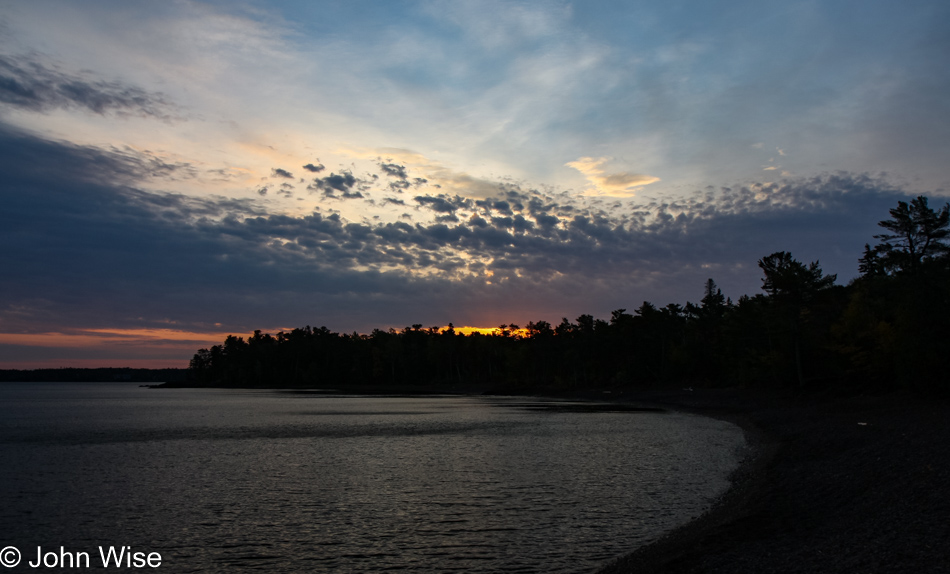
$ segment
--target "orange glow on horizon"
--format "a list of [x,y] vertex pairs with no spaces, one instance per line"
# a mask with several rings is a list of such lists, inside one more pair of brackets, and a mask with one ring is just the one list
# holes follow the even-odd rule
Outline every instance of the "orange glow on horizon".
[[[198,332],[161,328],[122,329],[118,328],[98,328],[26,333],[0,333],[0,345],[49,349],[44,353],[49,357],[28,359],[18,358],[19,352],[0,360],[0,369],[17,369],[22,370],[68,368],[187,368],[191,358],[198,349],[222,344],[229,334],[248,339],[254,334],[237,332]],[[477,333],[488,336],[501,334],[501,327],[454,326],[455,332],[467,336]],[[521,329],[507,330],[510,337],[519,338],[528,336],[527,329]],[[260,330],[264,333],[290,332],[289,329]],[[437,329],[441,332],[447,331],[448,325]]]
[[90,329],[85,332],[94,333],[101,333],[107,335],[116,335],[122,337],[135,338],[149,340],[195,341],[210,341],[212,340],[220,342],[233,333],[219,332],[205,333],[184,331],[169,329]]
[[0,344],[28,346],[77,348],[90,347],[113,343],[128,344],[169,342],[173,346],[187,344],[217,344],[224,340],[229,333],[206,333],[166,329],[83,329],[72,332],[14,333],[0,333]]
[[[473,333],[478,333],[484,335],[500,334],[501,330],[499,327],[492,327],[488,328],[467,326],[454,326],[454,332],[465,335],[469,335]],[[528,334],[526,329],[521,328],[514,330],[508,330],[512,336],[524,337]],[[447,325],[440,330],[444,331],[448,329]]]
[[[222,343],[231,332],[198,332],[161,328],[122,329],[118,328],[102,328],[26,333],[0,333],[0,345],[29,348],[44,348],[47,358],[21,359],[18,352],[0,361],[0,369],[18,369],[22,370],[66,368],[187,368],[191,358],[198,349]],[[252,334],[236,333],[246,339]]]

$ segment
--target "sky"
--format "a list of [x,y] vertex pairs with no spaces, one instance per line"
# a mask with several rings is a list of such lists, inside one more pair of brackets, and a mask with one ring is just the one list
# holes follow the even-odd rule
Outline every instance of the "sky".
[[312,324],[348,334],[418,324],[486,327],[591,314],[606,319],[613,310],[700,300],[709,277],[732,299],[761,292],[760,258],[783,249],[805,263],[816,260],[843,285],[857,274],[857,259],[897,201],[923,194],[939,207],[950,194],[950,4],[942,1],[611,1],[569,2],[435,1],[59,2],[0,1],[0,369],[81,366],[185,367],[196,350],[257,329],[272,333]]

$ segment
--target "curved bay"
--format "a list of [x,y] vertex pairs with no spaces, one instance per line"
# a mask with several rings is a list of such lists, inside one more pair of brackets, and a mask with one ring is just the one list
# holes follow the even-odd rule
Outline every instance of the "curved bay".
[[47,385],[0,385],[0,452],[4,459],[0,483],[9,501],[0,512],[0,522],[9,542],[25,549],[40,544],[92,552],[100,544],[126,545],[163,554],[163,564],[177,571],[236,571],[258,569],[359,572],[402,569],[426,572],[586,572],[702,513],[728,485],[727,475],[738,465],[744,443],[741,430],[729,423],[684,414],[591,408],[589,404],[476,397],[352,397],[231,390],[142,389],[129,385]]

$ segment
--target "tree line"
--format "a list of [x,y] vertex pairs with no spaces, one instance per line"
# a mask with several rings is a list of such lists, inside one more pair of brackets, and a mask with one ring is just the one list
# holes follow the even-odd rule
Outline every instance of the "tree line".
[[707,281],[701,301],[658,307],[647,301],[631,313],[617,308],[606,321],[586,314],[554,325],[542,320],[524,325],[502,325],[489,334],[456,332],[452,324],[443,329],[416,324],[409,327],[348,334],[308,326],[272,335],[257,331],[249,338],[229,336],[222,344],[199,350],[189,364],[191,385],[314,387],[382,386],[483,387],[517,390],[562,390],[679,382],[691,384],[800,386],[856,385],[881,388],[904,387],[948,390],[944,354],[950,347],[950,204],[934,210],[921,195],[890,210],[890,218],[878,223],[884,232],[875,236],[876,245],[867,244],[859,261],[859,276],[846,285],[836,284],[836,276],[823,273],[818,261],[805,264],[783,250],[759,259],[763,292],[733,301],[725,297],[712,278]]

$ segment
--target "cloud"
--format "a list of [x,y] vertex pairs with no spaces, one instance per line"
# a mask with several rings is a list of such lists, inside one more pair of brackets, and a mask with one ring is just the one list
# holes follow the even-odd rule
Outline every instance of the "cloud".
[[[282,20],[278,13],[185,2],[112,8],[105,4],[24,4],[7,14],[0,65],[0,115],[33,133],[0,132],[2,174],[0,319],[21,325],[175,320],[227,322],[230,328],[322,322],[349,330],[409,321],[444,322],[470,312],[471,324],[492,318],[523,323],[528,312],[607,312],[648,298],[660,303],[690,299],[710,272],[732,297],[759,288],[754,261],[771,250],[786,249],[845,277],[856,269],[856,255],[905,188],[860,175],[865,170],[901,171],[920,193],[930,193],[946,182],[948,78],[942,71],[948,56],[947,5],[933,2],[910,11],[878,3],[863,11],[862,27],[849,26],[853,11],[822,3],[748,11],[698,8],[690,19],[664,3],[619,12],[615,7],[553,3],[423,3],[409,12],[396,3],[368,12],[351,3],[335,3]],[[150,120],[148,128],[119,118],[173,119],[187,105],[191,128]],[[582,198],[528,182],[589,187]],[[209,195],[209,189],[248,196],[242,202]],[[575,158],[569,182],[557,182],[566,160]],[[275,172],[282,166],[295,167],[296,181]],[[607,156],[633,159],[629,165],[607,161]],[[351,154],[340,147],[366,146]]]
[[410,178],[406,167],[392,162],[388,163],[381,161],[377,165],[382,170],[383,174],[394,180],[389,182],[389,190],[399,193],[411,187],[419,187],[428,183],[425,178]]
[[[366,149],[358,148],[345,148],[340,152],[352,157],[378,160],[379,154],[390,158],[385,162],[392,174],[380,166],[385,175],[398,175],[404,171],[408,179],[398,181],[397,185],[390,187],[398,193],[406,182],[412,187],[428,186],[443,190],[447,193],[470,198],[485,198],[497,195],[504,186],[499,182],[475,176],[451,168],[440,162],[412,150],[397,148]],[[410,168],[416,173],[421,173],[424,177],[408,178]]]
[[616,172],[607,174],[603,168],[610,158],[601,158],[583,157],[564,165],[574,168],[583,174],[592,185],[585,193],[589,195],[619,197],[630,197],[634,196],[638,188],[660,181],[658,177],[628,172]]
[[[5,146],[19,146],[16,156],[27,163],[19,168],[30,171],[38,181],[48,180],[55,182],[65,175],[82,182],[130,185],[153,179],[172,181],[196,178],[197,170],[191,163],[169,160],[147,150],[137,150],[127,147],[120,148],[112,146],[106,148],[72,145],[67,143],[53,144],[0,123],[0,139]],[[50,148],[57,152],[50,155]]]
[[440,213],[453,213],[458,209],[472,206],[472,202],[464,198],[457,196],[453,197],[443,194],[436,196],[417,196],[413,199],[421,205]]
[[[315,178],[312,183],[306,189],[313,191],[318,190],[322,191],[325,197],[334,198],[355,199],[364,197],[359,188],[367,183],[355,177],[350,171],[342,170],[340,174],[331,173],[331,174],[322,178]],[[340,192],[339,196],[334,192]]]
[[272,168],[271,177],[276,177],[292,179],[294,178],[293,174],[290,172],[281,168]]
[[[0,128],[0,168],[6,177],[0,189],[0,239],[6,247],[0,253],[0,332],[49,332],[57,329],[158,328],[173,320],[183,331],[230,330],[241,332],[278,325],[323,324],[344,331],[454,320],[476,325],[593,313],[597,316],[650,299],[660,304],[699,300],[704,280],[712,276],[730,297],[757,292],[760,282],[755,260],[773,251],[788,250],[801,260],[821,260],[824,269],[844,280],[855,273],[862,246],[877,232],[876,224],[904,194],[881,179],[855,174],[834,174],[779,183],[700,189],[677,201],[645,199],[623,203],[510,187],[493,198],[478,201],[449,194],[416,196],[415,203],[432,217],[418,222],[350,221],[335,212],[317,211],[303,215],[271,214],[254,202],[143,191],[134,182],[149,176],[114,150],[47,141],[22,132]],[[360,185],[344,173],[320,179],[337,196]]]
[[96,79],[90,74],[78,75],[62,72],[53,65],[46,64],[38,56],[18,56],[0,55],[0,103],[35,112],[46,112],[56,109],[78,108],[101,115],[112,113],[121,116],[138,116],[169,120],[175,118],[176,108],[163,93],[151,92],[118,82]]
[[386,163],[380,162],[379,166],[386,175],[404,180],[408,177],[405,166],[400,165],[393,163]]

